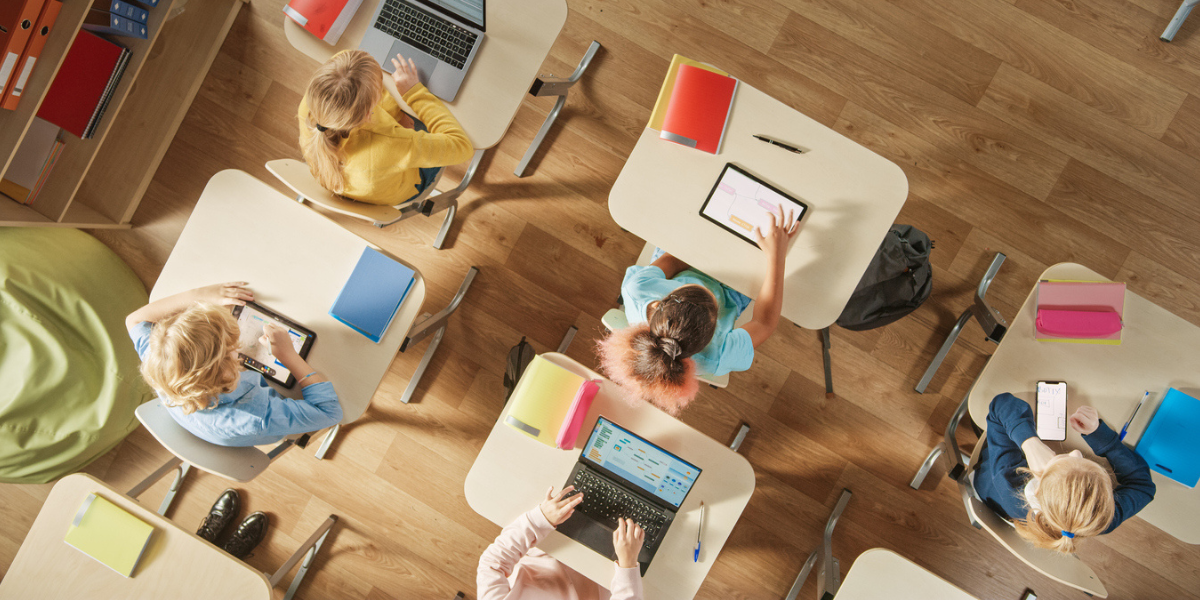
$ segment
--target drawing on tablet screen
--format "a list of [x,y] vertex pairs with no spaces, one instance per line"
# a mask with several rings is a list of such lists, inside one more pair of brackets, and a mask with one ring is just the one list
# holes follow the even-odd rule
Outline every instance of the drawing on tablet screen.
[[[260,342],[264,326],[270,320],[247,306],[242,311],[238,319],[238,323],[240,332],[239,343],[240,352],[264,365],[273,365],[281,380],[286,380],[289,372],[271,353],[268,346]],[[304,336],[298,332],[289,328],[289,333],[294,347],[298,353],[303,346]]]
[[731,169],[726,171],[725,176],[717,186],[708,205],[708,212],[714,216],[723,219],[731,226],[745,231],[748,236],[756,227],[764,228],[770,224],[768,213],[776,212],[781,202],[779,193]]

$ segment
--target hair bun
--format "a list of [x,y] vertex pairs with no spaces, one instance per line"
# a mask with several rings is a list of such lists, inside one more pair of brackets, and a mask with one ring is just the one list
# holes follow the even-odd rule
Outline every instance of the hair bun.
[[663,336],[659,338],[659,348],[673,360],[677,358],[681,354],[682,350],[677,340],[671,337]]

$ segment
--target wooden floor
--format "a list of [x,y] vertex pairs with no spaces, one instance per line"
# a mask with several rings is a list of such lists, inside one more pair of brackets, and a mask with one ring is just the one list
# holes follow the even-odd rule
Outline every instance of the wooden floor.
[[[741,420],[754,427],[743,448],[757,475],[757,490],[698,596],[702,598],[779,598],[786,593],[842,488],[855,492],[833,538],[843,571],[868,547],[890,547],[980,598],[1016,600],[1027,586],[1046,599],[1082,596],[1031,571],[986,535],[968,526],[954,486],[937,472],[920,492],[908,489],[908,482],[992,349],[972,323],[925,395],[913,387],[997,250],[1009,255],[989,296],[1009,319],[1046,265],[1078,261],[1200,325],[1200,16],[1193,16],[1172,45],[1157,40],[1179,0],[570,0],[570,16],[542,71],[566,76],[593,38],[604,45],[524,180],[511,173],[552,102],[529,98],[503,142],[485,160],[444,251],[430,248],[438,223],[417,218],[382,231],[349,221],[345,226],[419,266],[427,278],[430,307],[446,303],[471,264],[482,268],[411,406],[397,400],[425,345],[398,356],[365,417],[347,428],[324,463],[305,452],[291,453],[243,490],[250,510],[267,510],[274,521],[267,542],[249,563],[271,570],[330,512],[343,520],[298,596],[305,598],[448,599],[462,589],[473,599],[476,558],[500,529],[473,512],[463,498],[463,480],[503,403],[502,376],[506,351],[524,335],[541,351],[552,350],[571,324],[582,331],[568,354],[590,363],[600,321],[643,242],[617,228],[606,208],[607,194],[645,123],[673,52],[712,63],[898,163],[909,177],[911,193],[898,221],[914,224],[934,237],[935,294],[914,316],[865,334],[834,330],[835,399],[824,399],[818,335],[784,324],[760,351],[751,371],[734,375],[727,390],[705,390],[682,419],[717,440],[729,440]],[[96,232],[152,286],[206,181],[220,169],[242,169],[274,184],[263,162],[297,156],[295,110],[314,63],[288,46],[281,29],[283,0],[255,0],[241,13],[127,232]],[[1111,535],[1085,543],[1080,556],[1099,573],[1114,598],[1200,598],[1200,547],[1186,545],[1136,518]],[[86,470],[123,489],[141,479],[168,454],[142,429]],[[9,565],[51,486],[0,486],[0,565]],[[171,515],[187,528],[197,524],[227,482],[201,474],[191,479]],[[143,496],[156,507],[165,483]]]

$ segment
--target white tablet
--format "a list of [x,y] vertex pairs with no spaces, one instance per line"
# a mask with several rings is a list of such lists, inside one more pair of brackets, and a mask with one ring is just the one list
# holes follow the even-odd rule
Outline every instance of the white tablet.
[[754,228],[766,229],[771,224],[769,213],[777,212],[777,208],[782,204],[785,215],[789,210],[794,214],[795,222],[799,222],[808,209],[807,205],[732,163],[727,163],[700,210],[700,215],[726,230],[755,245]]

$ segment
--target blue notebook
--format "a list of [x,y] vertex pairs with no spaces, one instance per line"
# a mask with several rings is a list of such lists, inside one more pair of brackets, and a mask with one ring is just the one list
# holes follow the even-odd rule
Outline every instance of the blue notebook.
[[411,269],[368,246],[364,251],[346,283],[343,287],[328,314],[377,343],[381,340],[406,295],[414,282],[415,272]]
[[1200,428],[1200,401],[1171,387],[1167,392],[1135,449],[1147,462],[1152,469],[1190,488],[1194,488],[1200,480]]

